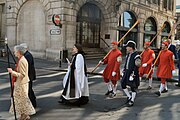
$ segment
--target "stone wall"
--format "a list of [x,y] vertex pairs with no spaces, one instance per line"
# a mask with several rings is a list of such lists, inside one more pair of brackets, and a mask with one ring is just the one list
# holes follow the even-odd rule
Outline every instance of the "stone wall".
[[[157,26],[157,30],[159,30],[165,21],[168,21],[172,28],[172,24],[174,20],[174,11],[163,10],[162,6],[163,0],[160,1],[160,6],[154,4],[150,4],[147,0],[15,0],[6,0],[6,28],[7,34],[9,41],[9,45],[12,46],[23,42],[27,42],[30,50],[34,53],[35,57],[48,58],[58,60],[59,56],[59,50],[66,50],[70,51],[76,41],[76,28],[77,14],[80,9],[85,3],[89,2],[94,4],[98,6],[102,12],[103,16],[103,19],[101,23],[101,37],[104,38],[106,33],[111,35],[110,40],[105,41],[109,44],[113,41],[117,39],[117,27],[120,15],[125,11],[129,11],[133,12],[137,19],[141,19],[140,24],[138,24],[138,38],[137,43],[139,50],[142,50],[144,34],[144,24],[147,18],[152,17],[155,19]],[[61,16],[63,25],[61,29],[55,26],[52,22],[52,18],[53,14],[57,14]],[[52,35],[49,31],[57,31],[60,30],[61,34]],[[160,46],[161,34],[157,38],[157,44],[159,48]],[[105,44],[101,41],[100,47],[104,48]],[[172,37],[174,39],[174,33]],[[8,7],[11,6],[11,8]]]

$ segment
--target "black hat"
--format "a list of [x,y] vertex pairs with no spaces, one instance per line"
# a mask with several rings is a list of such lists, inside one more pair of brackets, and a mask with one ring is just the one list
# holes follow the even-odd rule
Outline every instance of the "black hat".
[[130,40],[125,44],[122,45],[125,47],[132,47],[134,50],[136,47],[136,43],[134,41]]

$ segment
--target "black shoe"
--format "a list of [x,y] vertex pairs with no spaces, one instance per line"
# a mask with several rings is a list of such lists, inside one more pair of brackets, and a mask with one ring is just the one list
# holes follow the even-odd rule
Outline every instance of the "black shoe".
[[153,88],[151,86],[147,86],[149,87],[145,90],[151,90]]
[[169,91],[165,89],[160,93],[165,93]]
[[128,107],[132,107],[134,104],[134,102],[133,101],[129,101],[128,103]]
[[175,86],[180,87],[180,83],[176,83]]
[[63,104],[65,102],[63,100],[59,100],[58,103]]
[[109,96],[110,98],[114,98],[116,95],[117,94],[113,92],[109,94]]
[[109,91],[109,89],[105,94],[107,96],[111,94],[109,93],[113,93],[113,90]]
[[130,97],[127,97],[126,104],[130,102],[132,98],[133,97],[128,98]]
[[159,91],[154,93],[157,95],[160,96],[161,94]]

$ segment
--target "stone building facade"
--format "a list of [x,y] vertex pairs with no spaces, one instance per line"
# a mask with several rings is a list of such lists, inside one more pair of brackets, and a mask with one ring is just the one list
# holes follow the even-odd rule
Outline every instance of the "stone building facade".
[[[151,40],[161,28],[165,23],[166,25],[162,32],[157,37],[153,43],[151,47],[159,48],[161,43],[161,39],[168,36],[169,33],[173,27],[175,13],[175,9],[176,0],[0,0],[0,34],[2,39],[7,35],[9,46],[26,42],[29,46],[30,51],[37,57],[46,58],[59,59],[59,51],[66,50],[71,53],[71,49],[75,43],[79,43],[88,48],[106,48],[105,42],[108,44],[115,40],[119,40],[131,27],[139,18],[140,20],[139,24],[127,35],[127,37],[123,40],[124,44],[129,39],[136,41],[138,50],[143,50],[143,42]],[[55,26],[52,21],[52,16],[57,13],[61,18],[62,28]],[[174,32],[171,36],[172,39],[174,39]]]
[[176,40],[180,40],[180,5],[177,5],[176,8],[176,16],[177,20],[176,33]]

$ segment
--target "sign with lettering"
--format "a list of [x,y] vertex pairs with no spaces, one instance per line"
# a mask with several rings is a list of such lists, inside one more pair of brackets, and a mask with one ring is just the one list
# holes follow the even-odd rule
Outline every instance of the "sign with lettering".
[[61,30],[59,29],[51,29],[50,32],[51,35],[60,35],[61,34]]

